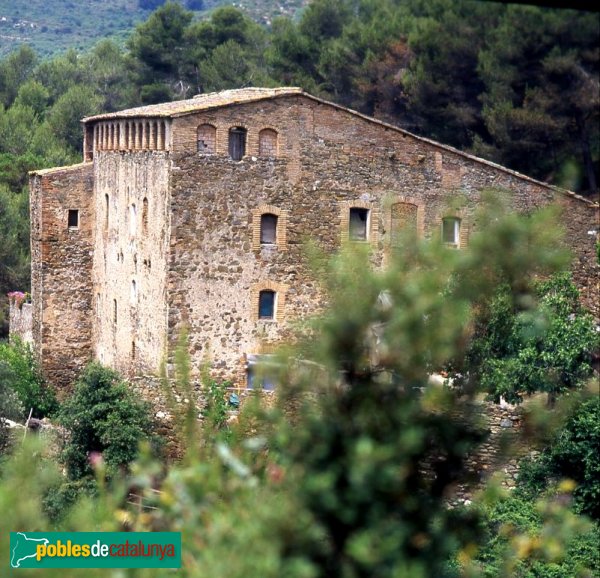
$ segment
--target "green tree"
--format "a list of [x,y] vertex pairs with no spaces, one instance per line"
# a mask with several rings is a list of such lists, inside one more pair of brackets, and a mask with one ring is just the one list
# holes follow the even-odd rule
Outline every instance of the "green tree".
[[102,97],[101,107],[102,111],[110,112],[130,107],[139,103],[135,100],[135,89],[133,85],[129,68],[130,62],[123,50],[114,42],[110,40],[103,40],[96,45],[93,50],[83,57],[83,66],[87,69],[96,93]]
[[[12,193],[5,184],[0,182],[0,335],[6,336],[8,332],[8,301],[6,296],[9,291],[29,288],[29,224],[28,195],[24,192]],[[2,161],[2,155],[0,155],[0,164]]]
[[80,121],[84,117],[99,112],[101,104],[101,100],[92,87],[77,85],[70,88],[60,97],[49,111],[47,116],[49,126],[58,139],[74,150],[81,152],[83,144],[81,125]]
[[10,106],[16,97],[20,87],[29,79],[37,63],[37,55],[29,46],[23,45],[0,63],[0,104],[4,104],[4,106]]
[[29,108],[33,110],[37,118],[43,118],[45,112],[48,104],[49,96],[49,92],[42,84],[35,80],[31,79],[26,82],[20,87],[15,101],[15,105]]
[[521,496],[528,500],[534,499],[550,486],[565,479],[569,479],[577,483],[574,493],[576,510],[600,522],[600,461],[598,457],[598,448],[600,444],[600,399],[596,390],[589,399],[576,404],[571,411],[565,424],[551,436],[543,451],[536,458],[522,461],[520,467],[518,489]]
[[151,14],[147,21],[137,26],[129,40],[128,45],[131,54],[134,59],[134,73],[137,77],[138,85],[143,86],[161,81],[168,85],[175,94],[181,97],[186,96],[189,88],[187,77],[187,62],[185,36],[186,31],[193,17],[193,13],[184,9],[180,4],[173,2],[168,2]]
[[53,390],[47,387],[42,377],[40,369],[34,359],[30,347],[17,340],[14,344],[0,343],[0,363],[3,368],[3,377],[6,388],[13,391],[17,398],[21,412],[19,418],[24,419],[32,409],[32,417],[41,418],[54,414],[58,406]]
[[455,377],[459,383],[476,382],[497,401],[502,397],[510,402],[520,402],[525,394],[547,392],[551,403],[562,393],[581,387],[592,375],[591,361],[593,352],[598,346],[598,338],[591,315],[584,310],[579,301],[579,294],[569,275],[564,273],[549,280],[536,283],[534,298],[540,302],[538,308],[523,307],[522,301],[515,303],[508,288],[504,285],[497,290],[488,307],[482,308],[482,312],[475,325],[475,333],[468,352],[466,365],[460,369]]
[[545,180],[556,180],[566,162],[574,161],[579,170],[580,187],[593,192],[597,187],[598,135],[599,85],[600,63],[597,50],[598,38],[598,20],[590,13],[514,5],[507,8],[497,26],[490,35],[486,49],[481,51],[479,58],[480,75],[486,86],[483,115],[491,140],[479,142],[476,150],[509,166]]
[[61,454],[70,478],[75,480],[91,474],[90,456],[94,453],[100,454],[106,465],[108,473],[112,475],[128,465],[137,455],[139,442],[150,437],[151,423],[147,405],[137,399],[127,385],[120,380],[117,373],[97,364],[89,364],[75,385],[73,393],[60,407],[59,422],[69,430],[69,438]]

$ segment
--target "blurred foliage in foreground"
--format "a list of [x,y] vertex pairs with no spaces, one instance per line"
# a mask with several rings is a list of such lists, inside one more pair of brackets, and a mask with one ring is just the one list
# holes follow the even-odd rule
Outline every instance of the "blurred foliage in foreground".
[[[248,402],[226,437],[217,431],[227,425],[217,416],[199,429],[194,419],[185,421],[187,452],[180,462],[168,468],[154,459],[146,445],[128,475],[107,481],[104,460],[96,460],[97,493],[82,497],[53,527],[42,504],[61,475],[39,446],[26,446],[1,468],[0,500],[1,530],[172,530],[183,532],[183,569],[175,574],[196,578],[365,578],[486,576],[554,578],[564,571],[573,576],[592,577],[594,524],[569,509],[574,482],[567,480],[540,497],[540,506],[505,499],[494,484],[469,506],[449,508],[455,482],[464,471],[466,457],[486,436],[471,401],[479,385],[455,389],[430,384],[428,374],[467,355],[476,315],[502,282],[513,307],[536,314],[539,302],[533,280],[540,275],[550,275],[566,264],[558,240],[550,237],[552,213],[502,217],[500,206],[479,217],[484,235],[474,235],[467,251],[445,249],[439,239],[424,243],[406,239],[410,251],[398,250],[385,270],[373,271],[366,246],[351,245],[331,259],[314,256],[330,305],[321,317],[303,327],[297,343],[280,355],[275,371],[279,386],[277,408],[268,411]],[[165,571],[89,571],[86,576],[166,576]],[[191,390],[187,355],[180,351],[178,388]],[[558,398],[554,412],[588,395],[585,389]],[[0,564],[8,564],[7,533],[0,533]],[[142,506],[131,505],[130,490],[143,497]],[[61,577],[78,576],[78,571],[63,570]]]

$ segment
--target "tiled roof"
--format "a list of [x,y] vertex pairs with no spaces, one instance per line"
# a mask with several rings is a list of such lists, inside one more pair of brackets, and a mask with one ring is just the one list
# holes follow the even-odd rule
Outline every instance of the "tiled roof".
[[139,107],[87,117],[82,122],[137,117],[173,117],[192,113],[213,108],[262,100],[282,96],[286,96],[303,93],[302,89],[295,87],[283,87],[279,88],[250,88],[236,89],[199,95],[189,99]]

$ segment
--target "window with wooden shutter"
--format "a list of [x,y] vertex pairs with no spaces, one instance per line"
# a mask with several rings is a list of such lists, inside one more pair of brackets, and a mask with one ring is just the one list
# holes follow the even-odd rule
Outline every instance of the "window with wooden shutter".
[[238,161],[242,160],[245,154],[247,133],[246,129],[239,127],[230,129],[229,134],[229,154],[232,159]]

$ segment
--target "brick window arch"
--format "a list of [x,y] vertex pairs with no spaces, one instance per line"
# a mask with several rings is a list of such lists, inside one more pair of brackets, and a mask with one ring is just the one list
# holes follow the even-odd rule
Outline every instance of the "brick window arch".
[[210,124],[203,124],[197,127],[197,152],[205,154],[214,154],[216,151],[216,127]]
[[458,249],[463,249],[468,246],[471,221],[471,215],[463,208],[449,208],[437,214],[434,223],[438,231],[437,235],[440,242],[447,247]]
[[288,217],[288,212],[275,206],[266,204],[263,204],[252,211],[252,248],[259,251],[262,245],[276,245],[278,249],[285,250],[287,239],[286,233]]
[[266,157],[273,157],[277,156],[278,150],[278,133],[274,129],[266,128],[259,131],[259,156]]
[[273,281],[263,281],[252,285],[251,292],[252,316],[254,320],[261,321],[281,321],[283,317],[286,295],[288,289],[287,285]]
[[341,238],[343,242],[348,241],[366,241],[372,243],[376,243],[378,239],[379,207],[370,201],[354,200],[340,202],[340,220]]

